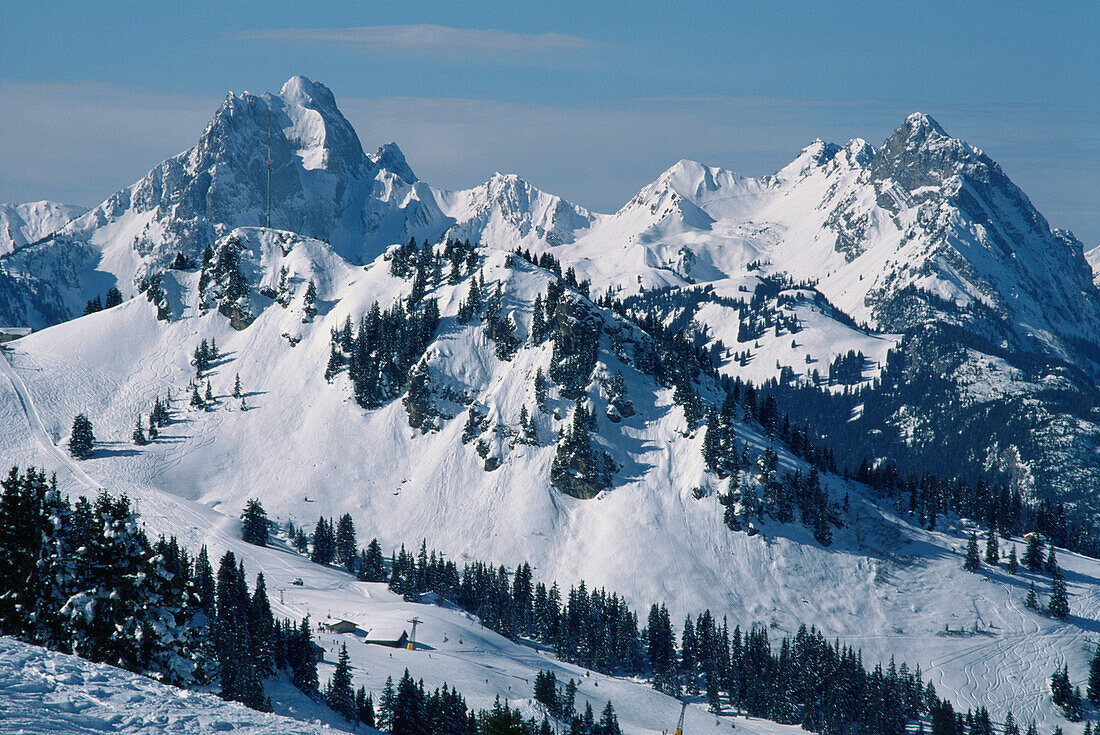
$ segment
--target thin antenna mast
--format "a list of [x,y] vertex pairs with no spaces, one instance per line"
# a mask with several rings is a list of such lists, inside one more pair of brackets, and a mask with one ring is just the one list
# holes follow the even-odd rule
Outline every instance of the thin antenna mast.
[[267,196],[266,219],[266,227],[271,228],[271,136],[271,110],[269,105],[268,116],[268,134],[267,167]]

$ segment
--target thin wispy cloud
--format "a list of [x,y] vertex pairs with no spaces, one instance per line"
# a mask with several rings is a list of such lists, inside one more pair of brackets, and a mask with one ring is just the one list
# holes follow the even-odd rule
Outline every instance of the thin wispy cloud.
[[528,34],[489,29],[461,28],[430,24],[366,26],[348,28],[283,28],[250,30],[235,35],[238,39],[306,43],[323,43],[350,46],[369,51],[378,51],[445,54],[450,53],[467,53],[504,54],[584,50],[597,47],[596,41],[578,36],[554,33]]

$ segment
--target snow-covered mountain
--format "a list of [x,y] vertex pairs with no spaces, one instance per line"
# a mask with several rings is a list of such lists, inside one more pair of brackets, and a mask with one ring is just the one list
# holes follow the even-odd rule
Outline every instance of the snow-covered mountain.
[[[823,475],[823,514],[835,539],[826,547],[802,524],[752,517],[752,494],[704,462],[704,408],[722,406],[728,379],[763,385],[804,432],[799,455],[746,409],[732,408],[727,441],[745,446],[747,488],[770,448],[781,470],[810,475],[805,442],[834,451],[840,468],[894,462],[902,472],[1001,481],[1027,501],[1068,501],[1059,512],[1083,522],[1100,514],[1100,422],[1096,417],[1100,297],[1080,241],[1050,226],[994,162],[923,115],[913,114],[883,144],[814,142],[774,175],[754,178],[680,160],[613,214],[595,214],[502,173],[465,192],[434,188],[418,179],[394,143],[367,155],[326,87],[295,76],[275,95],[230,94],[194,147],[39,242],[0,256],[0,322],[48,327],[13,343],[9,361],[0,358],[0,447],[9,461],[58,469],[68,490],[107,487],[135,498],[153,530],[236,552],[288,591],[285,613],[409,616],[394,600],[281,550],[259,551],[239,542],[234,516],[254,496],[277,518],[300,525],[349,512],[362,532],[390,547],[427,541],[453,558],[534,564],[540,579],[618,589],[637,610],[664,601],[678,618],[708,608],[738,624],[793,634],[803,622],[863,649],[866,660],[918,663],[957,704],[1059,722],[1043,690],[1051,669],[1064,658],[1079,679],[1100,608],[1095,598],[1096,561],[1059,551],[1073,596],[1073,618],[1061,623],[1020,610],[1026,583],[1049,589],[1043,576],[962,572],[958,555],[974,523],[950,514],[930,531],[915,506],[884,508],[869,489],[836,473]],[[419,661],[417,675],[463,681],[485,704],[546,662],[528,649],[488,639],[464,649],[445,634],[430,639],[450,668]],[[59,449],[79,412],[93,416],[99,448],[93,459],[77,464]],[[130,443],[134,423],[171,391],[173,422],[147,447]],[[641,733],[668,728],[634,684],[610,683],[633,708],[622,718]],[[221,354],[197,384],[191,359],[201,339],[216,339]],[[409,662],[363,656],[359,681],[371,684]],[[86,302],[115,285],[128,298],[117,306],[79,317]],[[432,621],[462,640],[475,634],[451,611]],[[213,405],[187,405],[209,379]],[[299,575],[308,579],[301,596],[286,585]],[[658,338],[674,339],[674,350],[661,353]],[[244,396],[229,395],[238,375]]]
[[[214,263],[233,252],[248,293],[225,292],[215,265],[202,272],[166,271],[163,288],[173,318],[162,320],[144,297],[46,329],[15,343],[0,386],[0,443],[10,461],[56,468],[65,487],[83,492],[105,485],[134,498],[152,532],[173,533],[188,545],[235,550],[251,569],[263,570],[272,589],[286,588],[286,614],[334,615],[369,621],[405,619],[416,610],[384,607],[396,598],[280,550],[251,547],[238,539],[236,517],[247,498],[257,497],[276,518],[308,526],[320,515],[352,514],[363,540],[376,535],[387,548],[424,539],[452,557],[533,563],[540,579],[565,585],[581,581],[619,591],[640,611],[653,601],[667,602],[676,618],[708,608],[740,625],[765,624],[774,635],[793,634],[803,622],[861,648],[866,661],[904,660],[931,675],[938,690],[965,707],[979,704],[1051,725],[1059,720],[1042,691],[1050,669],[1065,658],[1079,679],[1087,668],[1087,635],[1098,611],[1090,583],[1096,562],[1060,551],[1071,589],[1074,618],[1061,624],[1019,609],[1031,579],[1045,595],[1047,578],[991,569],[979,576],[962,570],[959,554],[971,523],[951,516],[930,532],[895,517],[858,486],[827,474],[824,484],[838,521],[832,545],[823,548],[801,524],[755,521],[755,536],[726,527],[721,499],[731,482],[706,471],[701,454],[704,431],[691,431],[674,391],[646,371],[650,339],[630,322],[566,287],[552,312],[563,346],[576,339],[575,356],[535,337],[532,305],[562,279],[507,253],[485,249],[452,280],[443,273],[422,295],[438,303],[441,320],[416,360],[418,380],[397,386],[373,408],[360,407],[347,367],[324,377],[344,325],[411,296],[417,280],[391,274],[397,249],[363,267],[344,258],[328,243],[282,231],[242,227],[217,240]],[[386,673],[399,675],[406,665],[435,686],[444,680],[470,687],[479,704],[498,694],[518,704],[530,694],[520,679],[551,663],[539,654],[492,637],[480,642],[459,615],[446,611],[430,615],[425,638],[443,663],[410,657],[392,660],[355,647],[356,681],[377,690]],[[576,424],[569,374],[554,369],[588,353],[580,346],[586,334],[597,342],[590,373],[576,388],[593,415],[592,448],[609,459],[610,487],[574,497],[553,483],[557,447]],[[670,703],[637,684],[601,680],[591,695],[612,698],[631,733],[668,728]],[[211,410],[187,406],[194,348],[200,339],[215,339],[220,350],[209,377],[215,396]],[[99,450],[93,459],[77,464],[62,451],[71,417],[80,410],[94,417]],[[171,391],[173,419],[153,444],[136,448],[129,440],[135,419]],[[809,468],[753,424],[735,421],[734,433],[754,457],[772,445],[784,470]],[[495,320],[459,316],[476,278],[489,299],[501,287],[495,313],[514,329],[500,329]],[[719,399],[714,380],[701,374],[695,390],[708,404]],[[247,327],[221,312],[225,302],[250,316]],[[244,400],[228,395],[239,374]],[[550,376],[541,401],[535,375]],[[974,634],[943,635],[945,624]],[[308,580],[300,593],[289,581],[297,576]],[[307,304],[308,283],[315,283],[316,300]],[[582,465],[573,477],[592,478]]]
[[455,224],[447,230],[446,237],[483,242],[502,249],[529,248],[540,249],[573,242],[579,231],[588,230],[597,220],[597,216],[561,198],[538,190],[516,175],[496,173],[487,182],[472,189],[456,191],[438,190],[436,194],[440,207]]
[[1092,269],[1094,276],[1094,281],[1100,285],[1100,245],[1091,249],[1085,253],[1086,260]]
[[326,86],[295,76],[276,95],[229,94],[193,148],[163,162],[138,182],[117,193],[46,241],[5,258],[5,281],[0,287],[14,294],[0,306],[0,321],[42,326],[79,313],[85,302],[115,284],[127,295],[136,292],[139,281],[166,267],[181,252],[193,258],[235,226],[264,224],[270,211],[271,224],[328,241],[352,262],[366,262],[392,242],[436,235],[447,226],[430,190],[416,178],[394,143],[366,156],[353,129],[337,108],[334,98]]
[[29,243],[34,242],[59,229],[88,210],[84,207],[49,201],[39,201],[20,204],[0,204],[0,257]]
[[[996,343],[1040,348],[1070,362],[1081,363],[1076,340],[1094,344],[1100,329],[1100,300],[1080,243],[1067,233],[1051,229],[1025,196],[983,152],[949,136],[929,116],[914,114],[879,148],[857,139],[842,147],[816,140],[776,174],[755,179],[688,161],[678,162],[613,215],[601,216],[536,189],[517,176],[496,174],[486,183],[466,191],[437,190],[419,181],[394,143],[368,156],[326,86],[295,76],[275,95],[229,94],[194,148],[162,163],[142,179],[67,226],[53,239],[4,259],[4,290],[12,294],[0,309],[0,321],[43,326],[79,312],[86,301],[116,282],[125,294],[133,293],[141,280],[165,268],[180,251],[196,259],[204,247],[237,226],[265,224],[268,210],[268,153],[270,148],[270,218],[272,226],[329,241],[338,253],[356,263],[366,263],[386,247],[410,239],[467,238],[497,248],[554,249],[556,257],[590,279],[597,292],[609,287],[625,292],[738,278],[750,264],[814,283],[827,298],[857,320],[894,332],[928,318],[921,310],[895,308],[900,295],[926,294],[958,307],[950,319],[969,322]],[[989,309],[995,315],[996,327],[983,320]]]
[[236,227],[266,224],[326,241],[349,262],[367,263],[391,244],[448,236],[490,241],[505,247],[571,243],[574,231],[587,227],[595,216],[559,198],[539,191],[514,176],[499,175],[469,191],[436,190],[417,179],[398,146],[390,142],[368,155],[327,87],[299,76],[289,80],[277,94],[230,93],[193,148],[161,163],[138,182],[118,192],[44,241],[3,259],[0,286],[0,322],[42,327],[78,315],[88,300],[115,286],[130,296],[144,280],[167,267],[180,252],[196,261],[204,248]]
[[[1097,402],[1096,377],[1100,372],[1100,297],[1080,242],[1067,232],[1052,229],[1025,196],[983,152],[950,136],[928,115],[914,114],[878,148],[858,139],[841,146],[815,140],[778,173],[754,180],[685,160],[677,163],[615,214],[601,219],[553,254],[592,281],[594,294],[610,289],[621,295],[665,289],[691,295],[680,302],[654,297],[640,301],[682,324],[693,321],[728,373],[761,383],[770,379],[806,382],[849,348],[867,357],[864,380],[880,377],[889,350],[900,350],[894,385],[875,394],[893,397],[865,415],[863,400],[838,398],[831,410],[815,403],[800,416],[808,421],[827,413],[852,418],[852,423],[819,423],[816,430],[832,435],[842,431],[862,455],[890,458],[915,471],[932,470],[968,474],[989,470],[1005,479],[1020,458],[1028,468],[1021,491],[1036,497],[1070,501],[1097,511],[1092,491],[1100,462],[1100,427],[1088,409]],[[814,288],[826,301],[801,300],[796,289],[770,300],[769,313],[755,317],[757,329],[741,330],[750,312],[734,302],[756,292],[762,277]],[[961,432],[972,441],[950,447],[947,438]],[[921,385],[946,385],[933,401]]]
[[[756,179],[682,160],[640,191],[629,203],[560,253],[560,257],[591,278],[598,292],[609,286],[626,291],[720,281],[742,275],[749,263],[760,262],[765,270],[813,282],[824,295],[857,320],[887,330],[900,331],[927,318],[927,314],[894,307],[902,294],[924,294],[965,311],[993,312],[1001,327],[985,335],[995,342],[1048,350],[1065,360],[1080,362],[1074,343],[1079,339],[1095,344],[1100,328],[1100,296],[1093,284],[1080,242],[1064,231],[1052,230],[1028,199],[983,152],[950,136],[928,115],[912,114],[879,149],[858,139],[841,146],[814,140],[794,161],[773,175]],[[985,331],[977,316],[957,314],[950,317]],[[944,309],[932,306],[932,311],[945,318]]]

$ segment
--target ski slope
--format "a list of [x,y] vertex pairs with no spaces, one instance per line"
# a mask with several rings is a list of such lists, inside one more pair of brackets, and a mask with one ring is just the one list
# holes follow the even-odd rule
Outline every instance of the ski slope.
[[[348,641],[357,683],[377,692],[387,676],[399,677],[406,666],[430,687],[455,684],[474,707],[490,706],[497,695],[525,708],[536,671],[552,667],[561,679],[584,677],[581,691],[597,711],[610,697],[627,732],[654,733],[670,728],[676,704],[640,683],[589,675],[490,633],[460,612],[402,602],[380,586],[356,582],[340,570],[317,567],[285,547],[262,549],[240,542],[238,515],[248,497],[259,498],[271,516],[311,527],[318,516],[353,515],[363,544],[377,536],[385,549],[426,541],[455,560],[478,559],[511,565],[529,560],[538,579],[567,586],[583,580],[622,593],[643,617],[650,602],[666,602],[676,623],[707,608],[736,626],[768,625],[773,642],[804,623],[863,650],[865,662],[896,660],[915,665],[961,708],[986,705],[998,719],[1011,709],[1018,719],[1077,733],[1052,710],[1045,684],[1051,672],[1066,660],[1074,683],[1082,682],[1100,626],[1100,563],[1061,551],[1074,616],[1063,624],[1032,614],[1021,606],[1032,575],[960,569],[968,523],[948,518],[932,533],[897,519],[837,477],[827,479],[834,499],[849,497],[851,508],[831,547],[821,548],[800,525],[765,522],[755,537],[726,530],[716,494],[723,487],[702,470],[699,432],[690,436],[670,394],[603,351],[597,370],[622,370],[637,415],[612,426],[600,415],[600,440],[620,465],[615,488],[585,502],[561,494],[547,484],[553,432],[568,419],[571,402],[550,395],[551,414],[540,416],[541,447],[492,440],[504,464],[488,473],[473,448],[460,442],[464,412],[427,434],[410,429],[400,400],[368,413],[354,404],[346,377],[323,381],[331,328],[406,293],[409,283],[390,276],[386,262],[354,267],[322,243],[255,229],[235,233],[247,242],[250,273],[270,285],[283,264],[288,266],[293,295],[289,309],[267,304],[250,327],[236,332],[220,314],[195,308],[195,273],[170,272],[171,323],[156,321],[154,307],[141,298],[16,340],[0,366],[0,448],[10,462],[56,470],[66,490],[87,494],[102,486],[133,498],[150,532],[176,535],[191,549],[208,544],[213,558],[231,549],[253,574],[264,571],[277,615],[348,618],[365,630],[395,627],[416,614],[426,621],[417,636],[429,648],[411,653],[361,645],[356,636],[322,636],[332,662],[339,642]],[[531,405],[533,372],[548,366],[549,346],[522,348],[510,362],[499,361],[479,327],[461,327],[452,318],[467,286],[443,284],[430,294],[438,299],[444,319],[428,353],[433,382],[473,393],[499,426],[513,425],[521,405]],[[481,264],[487,281],[505,283],[505,303],[525,333],[531,300],[546,287],[546,273],[489,251]],[[214,336],[222,354],[210,374],[218,404],[214,411],[189,410],[185,397],[194,345]],[[134,420],[172,390],[172,422],[157,442],[139,449],[130,442]],[[91,416],[99,443],[95,458],[77,464],[63,451],[70,423],[78,411]],[[301,298],[308,278],[318,285],[318,316],[306,319]],[[737,435],[758,453],[768,441],[744,425]],[[236,373],[241,375],[248,410],[228,395]],[[692,726],[714,726],[714,718],[698,709]],[[781,450],[781,465],[793,469],[799,462]],[[1042,597],[1049,580],[1034,577]]]

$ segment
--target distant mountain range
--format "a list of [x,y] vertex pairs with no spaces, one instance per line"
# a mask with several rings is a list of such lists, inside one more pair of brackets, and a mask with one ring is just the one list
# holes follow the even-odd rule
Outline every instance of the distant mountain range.
[[[57,451],[76,412],[91,415],[100,447],[82,481],[131,491],[174,533],[197,544],[236,534],[235,517],[248,498],[260,498],[271,515],[303,525],[346,513],[387,546],[426,541],[454,558],[532,562],[542,580],[608,585],[638,606],[667,600],[676,615],[704,609],[792,634],[803,621],[862,646],[870,661],[898,652],[936,672],[938,686],[1005,711],[1027,696],[1031,715],[1053,723],[1053,708],[1035,698],[1062,655],[1084,668],[1086,625],[1033,621],[1015,605],[1024,577],[964,573],[954,553],[972,529],[1040,530],[1059,545],[1100,553],[1094,522],[1100,515],[1100,295],[1092,269],[1100,260],[1068,232],[1053,229],[993,160],[922,114],[910,115],[883,144],[812,142],[776,174],[757,178],[680,160],[611,215],[594,213],[504,173],[468,190],[444,190],[420,181],[394,142],[367,154],[326,86],[295,76],[275,95],[229,94],[194,146],[89,211],[48,203],[0,208],[0,325],[33,325],[37,332],[11,344],[11,421],[0,422],[0,445],[15,458]],[[171,392],[171,419],[149,445],[132,445],[134,427]],[[1092,611],[1084,559],[1067,561],[1077,611]],[[226,517],[179,517],[168,497],[199,501]],[[1018,664],[1020,650],[1038,661],[1010,681],[993,669]],[[973,622],[973,639],[956,638],[952,627]]]

